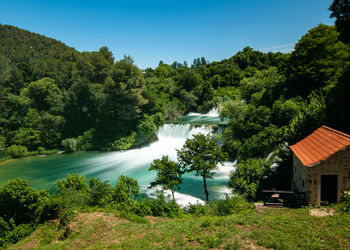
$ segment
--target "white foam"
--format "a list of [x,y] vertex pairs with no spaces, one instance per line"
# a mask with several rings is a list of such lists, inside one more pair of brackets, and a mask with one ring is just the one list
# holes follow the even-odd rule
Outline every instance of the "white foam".
[[206,117],[204,116],[211,117],[219,117],[219,112],[217,107],[213,108],[209,111],[209,112],[205,114],[201,113],[193,112],[188,113],[187,116],[202,116]]
[[[178,192],[175,192],[174,194],[176,203],[181,207],[186,207],[190,205],[191,204],[199,204],[204,205],[205,203],[204,201],[196,197]],[[149,197],[152,198],[156,198],[156,192],[161,190],[160,187],[156,187],[151,189],[146,192]],[[172,200],[172,194],[170,190],[165,190],[164,192],[165,196],[168,196],[170,200],[171,198]]]
[[218,168],[215,172],[215,179],[229,179],[231,172],[235,170],[236,168],[236,160],[235,162],[231,162],[227,161],[226,163],[225,161],[223,165],[219,164],[218,163]]

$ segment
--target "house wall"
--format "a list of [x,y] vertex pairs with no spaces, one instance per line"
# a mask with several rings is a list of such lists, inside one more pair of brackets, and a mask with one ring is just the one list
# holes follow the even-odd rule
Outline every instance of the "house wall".
[[309,169],[303,165],[299,159],[293,154],[293,171],[292,186],[292,190],[296,192],[303,192],[306,194],[306,198],[308,201],[308,196],[311,194],[308,194],[308,187],[309,181],[308,183],[309,175]]
[[[320,205],[321,193],[321,175],[338,175],[338,201],[340,201],[343,191],[347,191],[350,190],[350,148],[347,149],[339,151],[318,165],[310,167],[306,167],[302,165],[299,159],[294,155],[293,162],[293,168],[296,168],[293,177],[293,185],[295,185],[295,191],[305,192],[308,203],[315,205]],[[302,179],[305,183],[304,188],[302,186]]]

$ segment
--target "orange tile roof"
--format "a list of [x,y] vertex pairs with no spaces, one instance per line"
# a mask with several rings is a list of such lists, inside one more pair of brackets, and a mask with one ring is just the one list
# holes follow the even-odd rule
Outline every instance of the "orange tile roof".
[[350,135],[341,132],[333,129],[326,126],[322,126],[311,134],[302,140],[295,144],[290,147],[293,152],[297,156],[304,166],[314,166],[325,160],[332,155],[340,150],[350,146]]

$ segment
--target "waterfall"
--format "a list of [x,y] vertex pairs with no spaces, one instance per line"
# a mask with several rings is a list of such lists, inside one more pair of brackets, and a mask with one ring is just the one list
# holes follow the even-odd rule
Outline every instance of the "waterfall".
[[184,139],[193,138],[193,135],[200,133],[205,134],[212,132],[212,129],[204,126],[192,128],[191,130],[191,124],[166,124],[164,125],[158,129],[157,133],[156,133],[159,140],[171,140],[171,138],[179,138]]
[[[177,161],[177,150],[182,148],[187,139],[191,139],[196,134],[200,133],[207,134],[213,131],[209,126],[198,126],[198,124],[218,124],[220,121],[217,116],[217,112],[215,109],[206,114],[202,114],[194,116],[185,116],[187,121],[179,122],[179,124],[166,124],[159,128],[156,133],[158,140],[147,145],[141,148],[115,152],[83,152],[31,159],[24,159],[19,162],[15,161],[6,165],[1,167],[0,176],[0,180],[7,181],[8,176],[14,176],[24,178],[29,178],[33,186],[39,188],[51,189],[54,181],[59,178],[63,178],[69,173],[78,173],[87,176],[87,178],[96,177],[104,181],[110,181],[110,185],[115,185],[118,176],[123,175],[131,177],[138,181],[142,193],[152,194],[155,191],[148,189],[150,182],[154,181],[157,172],[148,170],[151,164],[156,159],[160,159],[163,155],[168,155],[170,160]],[[192,173],[186,173],[183,177],[183,183],[180,190],[174,194],[178,203],[184,206],[190,203],[202,202],[205,197],[203,189],[203,185],[202,178]],[[228,192],[226,186],[230,172],[234,169],[234,163],[226,163],[223,165],[219,165],[214,178],[207,181],[211,199],[220,199],[224,193]],[[6,177],[1,179],[2,175]]]

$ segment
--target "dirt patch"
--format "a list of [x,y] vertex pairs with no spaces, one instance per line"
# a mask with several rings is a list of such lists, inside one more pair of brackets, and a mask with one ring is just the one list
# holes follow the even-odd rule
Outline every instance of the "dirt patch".
[[270,249],[272,248],[268,248],[261,246],[256,245],[253,241],[248,240],[244,240],[242,243],[244,248],[245,249],[260,250]]
[[97,212],[94,212],[90,213],[78,213],[76,217],[73,219],[72,223],[77,223],[79,222],[81,226],[83,226],[91,223],[92,222],[96,221],[101,218],[103,221],[113,224],[111,225],[130,222],[126,219],[125,219],[117,217],[110,213]]
[[317,217],[332,216],[334,215],[335,211],[334,209],[317,208],[313,209],[310,210],[310,215],[313,216]]
[[172,219],[160,217],[146,216],[144,217],[151,223],[149,224],[153,224],[159,222],[167,222],[171,220]]

